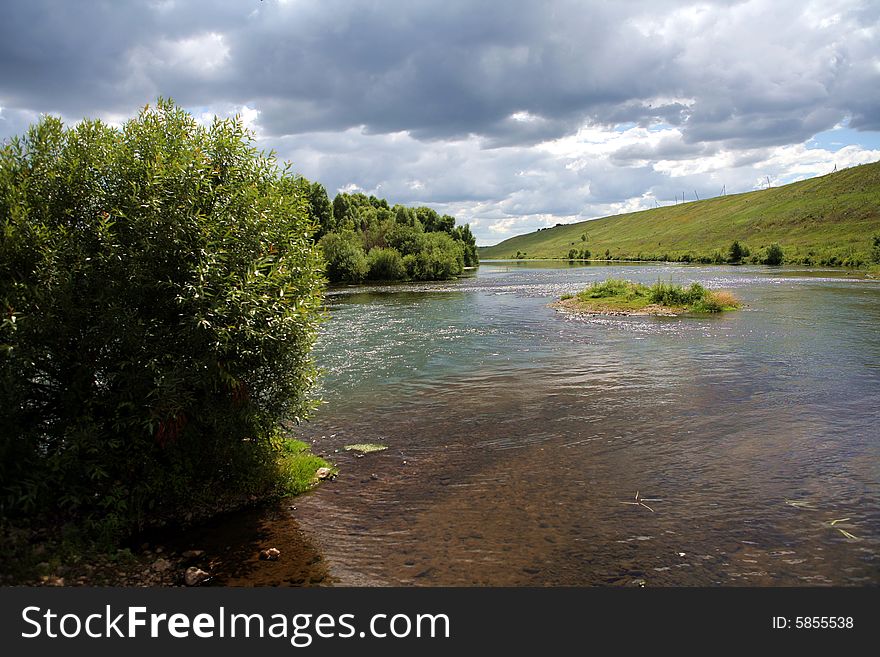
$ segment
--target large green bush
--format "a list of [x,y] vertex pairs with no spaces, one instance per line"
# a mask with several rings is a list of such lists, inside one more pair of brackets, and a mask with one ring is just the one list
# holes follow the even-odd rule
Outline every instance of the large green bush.
[[301,418],[309,406],[306,395],[316,373],[309,359],[319,313],[322,265],[311,235],[305,186],[267,155],[256,152],[240,120],[218,120],[205,129],[170,101],[161,101],[118,129],[90,120],[66,130],[58,119],[46,118],[0,150],[0,402],[3,418],[0,446],[0,510],[5,517],[55,514],[113,534],[157,517],[173,517],[200,503],[259,492],[272,483],[279,423]]
[[360,282],[369,274],[369,263],[357,235],[350,231],[345,231],[340,233],[328,233],[319,241],[326,263],[326,272],[329,280],[335,282]]
[[393,281],[403,279],[406,275],[406,269],[403,262],[403,258],[397,250],[393,248],[383,248],[377,247],[370,250],[368,254],[369,275],[370,279],[375,280]]
[[456,241],[447,234],[442,232],[430,232],[420,236],[420,249],[415,253],[404,257],[404,264],[407,270],[408,276],[414,280],[443,280],[450,279],[462,273],[464,266],[464,256],[462,244]]

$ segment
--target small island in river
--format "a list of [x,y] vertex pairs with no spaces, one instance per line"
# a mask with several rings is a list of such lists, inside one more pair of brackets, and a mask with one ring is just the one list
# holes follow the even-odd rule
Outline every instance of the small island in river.
[[574,295],[565,295],[551,305],[558,310],[590,314],[621,315],[651,315],[672,316],[687,313],[713,313],[738,309],[742,304],[732,293],[721,290],[710,290],[698,283],[692,283],[689,287],[663,282],[658,282],[650,286],[626,280],[608,279],[597,283]]

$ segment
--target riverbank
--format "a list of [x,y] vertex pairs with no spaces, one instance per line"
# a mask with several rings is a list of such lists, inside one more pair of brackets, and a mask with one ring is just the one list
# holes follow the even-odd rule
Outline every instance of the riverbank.
[[[251,562],[276,562],[282,557],[288,562],[283,573],[296,584],[318,583],[324,578],[310,565],[320,560],[320,556],[291,524],[293,520],[284,511],[293,505],[297,495],[312,489],[324,480],[335,478],[336,468],[302,441],[286,439],[279,450],[277,487],[260,495],[239,495],[190,508],[185,515],[158,516],[139,534],[115,545],[84,538],[79,528],[69,524],[42,522],[16,526],[7,522],[0,526],[0,585],[48,586],[196,586],[211,582],[238,585],[260,580],[259,572],[242,578],[230,574],[247,570]],[[265,552],[275,549],[280,555]]]

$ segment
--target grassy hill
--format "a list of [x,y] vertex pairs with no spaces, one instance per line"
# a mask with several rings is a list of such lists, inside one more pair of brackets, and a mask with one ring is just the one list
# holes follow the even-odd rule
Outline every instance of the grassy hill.
[[624,259],[720,262],[725,261],[734,239],[747,247],[746,262],[762,262],[768,247],[775,242],[781,245],[786,263],[858,266],[871,260],[872,236],[880,234],[880,161],[771,189],[720,197],[549,228],[511,238],[496,245],[479,249],[480,258],[568,258],[572,249],[580,259],[588,249],[593,259]]

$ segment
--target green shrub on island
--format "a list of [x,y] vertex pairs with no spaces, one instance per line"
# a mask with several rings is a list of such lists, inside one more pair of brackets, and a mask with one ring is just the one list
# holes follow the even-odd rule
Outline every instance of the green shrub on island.
[[4,414],[0,443],[0,515],[6,522],[42,527],[67,525],[91,539],[110,542],[155,520],[165,522],[279,490],[290,462],[278,426],[297,421],[312,407],[307,395],[317,375],[309,356],[319,321],[324,266],[313,238],[306,182],[255,148],[240,119],[216,120],[207,128],[170,101],[161,100],[118,129],[89,119],[69,128],[49,116],[0,147],[0,310],[0,406]]
[[404,279],[407,275],[407,271],[403,258],[397,250],[393,248],[374,247],[368,254],[367,259],[369,270],[368,274],[370,279],[375,280],[388,280],[390,281]]
[[594,284],[575,295],[564,295],[560,300],[573,302],[573,308],[593,312],[613,312],[632,313],[654,309],[703,313],[712,313],[737,309],[741,304],[730,292],[709,290],[697,282],[687,287],[659,281],[652,286],[621,279],[608,279]]
[[326,274],[329,280],[336,282],[359,282],[366,278],[370,270],[370,266],[357,235],[352,231],[345,231],[338,233],[329,233],[323,236],[319,242],[326,262]]
[[326,261],[326,275],[330,282],[359,282],[365,280],[387,281],[406,280],[442,280],[454,278],[462,273],[465,267],[476,267],[479,263],[474,236],[467,225],[456,227],[454,218],[425,207],[411,208],[400,205],[390,207],[386,200],[360,194],[339,193],[330,204],[322,187],[313,185],[309,189],[309,197],[316,226],[316,234]]

